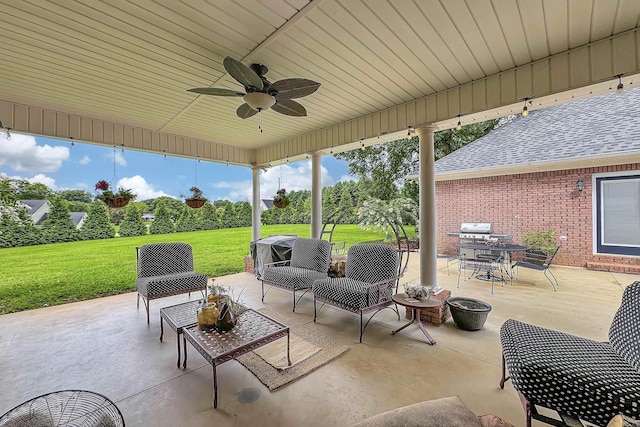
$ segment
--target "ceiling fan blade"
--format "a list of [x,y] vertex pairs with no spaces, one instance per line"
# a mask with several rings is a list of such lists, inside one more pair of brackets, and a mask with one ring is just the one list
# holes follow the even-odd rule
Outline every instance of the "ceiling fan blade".
[[223,63],[225,69],[233,78],[246,87],[254,87],[259,90],[262,90],[263,86],[263,81],[250,67],[235,59],[228,56],[224,58]]
[[254,110],[246,103],[241,104],[236,111],[236,113],[240,118],[245,119],[250,117],[258,113],[258,111]]
[[187,90],[190,92],[207,95],[222,96],[244,96],[245,93],[230,89],[220,88],[193,88]]
[[301,117],[302,116],[307,116],[307,111],[302,105],[297,102],[292,100],[283,99],[277,101],[271,108],[275,111],[284,115]]
[[289,78],[287,79],[279,80],[271,84],[270,89],[274,89],[278,92],[276,96],[277,99],[290,99],[303,97],[312,94],[320,87],[320,83],[308,79],[300,78]]

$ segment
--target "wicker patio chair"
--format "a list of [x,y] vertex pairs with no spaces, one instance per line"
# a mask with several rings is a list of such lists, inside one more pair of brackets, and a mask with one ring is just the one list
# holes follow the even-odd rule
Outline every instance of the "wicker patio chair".
[[139,307],[139,301],[141,296],[146,307],[147,321],[149,325],[149,300],[195,291],[205,292],[208,278],[205,274],[195,272],[191,245],[184,243],[174,242],[172,243],[162,243],[148,244],[137,248],[137,277],[136,286],[138,294],[137,301],[137,307]]
[[[399,256],[397,250],[387,245],[375,244],[356,244],[349,249],[346,262],[345,277],[339,278],[329,278],[315,281],[313,285],[314,299],[314,322],[317,322],[317,314],[325,303],[360,315],[360,333],[359,342],[361,342],[365,330],[370,321],[379,311],[392,305],[392,294],[397,291],[398,281],[401,276]],[[374,312],[363,326],[363,314],[373,311]],[[399,320],[399,310],[394,305],[395,310]],[[317,300],[324,304],[318,309]]]
[[[276,287],[292,291],[293,297],[293,304],[292,309],[294,313],[297,304],[307,291],[311,289],[314,281],[328,277],[328,271],[331,259],[331,252],[332,246],[329,241],[320,239],[298,238],[294,243],[291,254],[291,259],[267,264],[263,268],[261,279],[262,300],[264,303],[265,291],[265,285]],[[302,295],[296,300],[296,291],[302,291]]]
[[62,390],[45,394],[29,400],[10,410],[0,417],[0,426],[22,426],[26,427],[49,426],[75,426],[98,427],[124,427],[125,423],[122,414],[115,404],[108,398],[98,393],[82,390]]
[[[553,330],[547,329],[510,319],[503,324],[500,331],[503,357],[501,388],[510,377],[516,390],[519,394],[524,405],[527,426],[531,426],[531,418],[553,425],[562,426],[567,425],[540,413],[535,406],[545,407],[557,411],[563,418],[568,417],[578,418],[596,425],[604,425],[618,413],[640,420],[640,328],[640,282],[636,282],[625,288],[621,305],[614,317],[609,330],[609,342],[599,342]],[[511,376],[506,377],[506,368]]]

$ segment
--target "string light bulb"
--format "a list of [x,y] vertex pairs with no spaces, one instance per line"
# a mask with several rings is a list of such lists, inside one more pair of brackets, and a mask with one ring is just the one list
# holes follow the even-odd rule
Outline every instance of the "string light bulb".
[[527,103],[529,100],[530,99],[525,97],[524,100],[524,106],[522,111],[522,115],[523,117],[527,117],[529,113]]
[[458,129],[458,131],[462,129],[461,118],[460,120],[461,115],[459,113],[458,116],[458,120],[456,128],[457,131]]
[[618,84],[616,88],[616,94],[622,94],[622,93],[624,89],[624,85],[621,79],[621,78],[623,74],[619,74],[614,77],[617,77],[619,80]]
[[365,144],[363,138],[360,139],[361,143],[361,150],[363,150],[364,152],[365,148]]
[[74,139],[73,137],[69,137],[70,141],[70,146],[73,148],[75,146]]
[[11,138],[11,136],[10,132],[11,128],[9,127],[4,127],[3,123],[0,120],[0,128],[5,129],[5,136],[8,142]]
[[163,151],[163,158],[165,159],[167,158],[166,149],[161,150]]
[[408,125],[407,130],[408,128],[407,135],[409,137],[410,137],[412,132],[412,125]]
[[121,145],[121,154],[125,155],[123,154],[125,154],[125,150],[124,149],[125,145],[123,142]]

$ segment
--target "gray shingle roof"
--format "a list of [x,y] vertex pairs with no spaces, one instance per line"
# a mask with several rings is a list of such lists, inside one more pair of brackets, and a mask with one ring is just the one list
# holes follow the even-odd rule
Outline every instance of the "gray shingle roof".
[[608,94],[530,112],[528,117],[517,116],[514,121],[495,130],[483,137],[435,162],[436,174],[468,171],[482,169],[497,169],[535,163],[572,161],[587,157],[596,158],[631,153],[640,154],[640,116],[637,111],[640,104],[640,88],[625,91],[621,94]]
[[45,200],[20,200],[20,202],[28,206],[29,208],[30,209],[26,212],[30,215],[32,214],[42,207],[42,206],[49,201]]

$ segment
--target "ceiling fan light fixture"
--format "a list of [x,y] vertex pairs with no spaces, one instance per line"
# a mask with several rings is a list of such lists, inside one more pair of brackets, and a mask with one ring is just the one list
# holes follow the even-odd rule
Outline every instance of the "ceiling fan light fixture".
[[251,108],[255,110],[260,111],[266,110],[270,108],[274,105],[276,101],[275,97],[265,93],[259,92],[251,92],[244,95],[243,99]]

